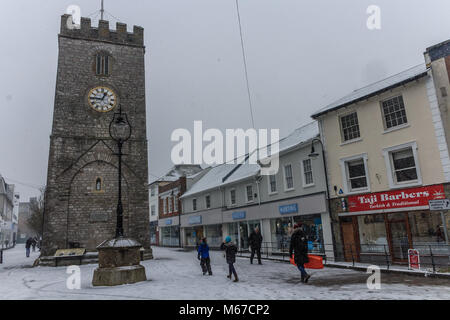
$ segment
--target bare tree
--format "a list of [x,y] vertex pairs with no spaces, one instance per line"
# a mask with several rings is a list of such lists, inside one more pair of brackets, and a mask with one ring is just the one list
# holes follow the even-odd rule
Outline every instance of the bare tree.
[[31,198],[30,201],[30,212],[31,212],[30,216],[27,221],[27,224],[38,236],[42,236],[43,232],[44,205],[45,188],[43,188],[42,187],[40,196],[36,198]]

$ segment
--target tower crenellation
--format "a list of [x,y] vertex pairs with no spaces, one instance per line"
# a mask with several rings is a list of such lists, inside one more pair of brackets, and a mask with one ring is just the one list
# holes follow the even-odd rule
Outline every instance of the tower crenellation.
[[91,19],[84,17],[81,18],[80,26],[77,28],[69,28],[68,22],[71,15],[65,13],[61,18],[61,23],[60,36],[68,36],[72,38],[77,38],[89,40],[101,41],[144,47],[144,28],[137,26],[133,26],[133,32],[127,32],[127,24],[116,22],[116,30],[110,30],[109,21],[104,20],[100,20],[97,28],[92,26]]

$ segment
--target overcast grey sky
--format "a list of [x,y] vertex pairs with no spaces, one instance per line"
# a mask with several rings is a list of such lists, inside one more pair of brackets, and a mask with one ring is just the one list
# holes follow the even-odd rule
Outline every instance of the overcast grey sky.
[[[242,24],[247,53],[249,77],[254,107],[256,128],[279,128],[282,137],[310,120],[310,114],[355,89],[423,62],[423,53],[426,47],[450,38],[449,0],[240,0]],[[127,23],[131,32],[133,23],[145,28],[147,92],[147,104],[150,180],[165,173],[171,166],[170,153],[172,146],[170,135],[175,128],[193,129],[193,120],[203,120],[205,128],[250,128],[251,124],[243,68],[235,0],[105,0],[106,10],[121,21]],[[0,136],[0,173],[12,182],[17,181],[40,185],[46,184],[49,139],[51,129],[57,62],[57,37],[61,16],[71,4],[80,5],[84,17],[99,9],[100,0],[2,0],[0,12],[0,107],[1,113]],[[366,9],[371,3],[381,7],[381,30],[371,31],[366,28]],[[17,184],[23,200],[39,192],[33,189]],[[107,15],[114,27],[116,21]]]

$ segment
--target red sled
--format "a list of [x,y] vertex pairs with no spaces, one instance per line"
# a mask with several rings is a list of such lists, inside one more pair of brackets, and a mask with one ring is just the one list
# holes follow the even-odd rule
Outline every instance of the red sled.
[[[324,267],[323,262],[323,258],[319,256],[312,255],[308,255],[309,262],[306,264],[304,264],[304,267],[308,269],[323,269]],[[290,263],[296,266],[297,266],[294,259],[294,255],[292,255],[292,256],[290,259]]]

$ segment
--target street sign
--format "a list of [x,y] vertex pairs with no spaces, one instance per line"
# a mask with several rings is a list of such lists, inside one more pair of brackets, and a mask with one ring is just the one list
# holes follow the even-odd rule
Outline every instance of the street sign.
[[448,199],[440,199],[438,200],[429,200],[429,206],[431,211],[450,210],[450,200]]

